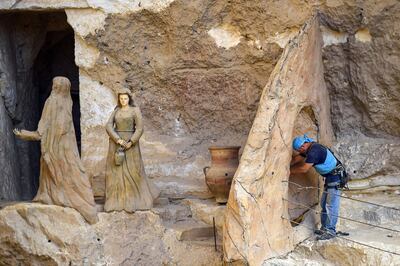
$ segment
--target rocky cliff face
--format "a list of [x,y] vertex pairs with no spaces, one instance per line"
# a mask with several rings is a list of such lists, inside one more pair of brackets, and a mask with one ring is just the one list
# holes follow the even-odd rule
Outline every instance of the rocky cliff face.
[[19,174],[17,160],[17,151],[15,145],[15,141],[12,132],[13,125],[12,118],[15,117],[16,103],[17,102],[15,80],[15,59],[12,57],[14,52],[11,43],[9,26],[2,21],[3,23],[0,22],[0,33],[2,37],[0,41],[1,52],[0,55],[0,109],[0,132],[1,136],[0,153],[0,177],[0,200],[13,200],[21,198],[21,189],[19,179]]
[[[102,28],[83,38],[87,45],[98,50],[99,54],[93,66],[85,71],[86,76],[115,91],[123,85],[131,88],[144,115],[146,130],[143,147],[145,162],[149,175],[156,177],[170,176],[185,179],[203,179],[201,168],[208,163],[207,147],[213,145],[233,145],[242,144],[245,140],[254,117],[261,91],[282,49],[276,41],[268,41],[268,32],[264,29],[258,32],[251,26],[245,10],[261,20],[267,16],[259,6],[252,4],[244,4],[243,10],[238,10],[238,3],[203,1],[193,1],[189,3],[175,0],[169,7],[159,12],[144,10],[129,14],[112,14],[107,17]],[[86,158],[89,165],[97,165],[92,159],[94,155],[88,154]],[[101,176],[102,172],[94,171],[93,176]],[[87,130],[90,136],[94,129]]]
[[321,143],[328,144],[332,141],[332,131],[329,113],[329,99],[323,77],[322,58],[321,50],[322,40],[317,17],[307,23],[292,42],[288,44],[282,56],[271,75],[268,83],[263,92],[258,111],[255,119],[231,188],[227,209],[224,232],[224,246],[225,258],[231,262],[239,261],[252,265],[261,265],[266,259],[286,253],[299,241],[290,223],[291,218],[295,220],[292,202],[304,204],[309,207],[316,198],[309,195],[305,199],[289,190],[289,181],[300,183],[307,187],[306,181],[313,186],[317,186],[316,180],[308,180],[303,176],[299,178],[293,177],[289,178],[289,166],[292,156],[291,142],[295,131],[295,121],[306,114],[300,114],[304,108],[308,108],[315,116],[315,120],[301,118],[306,124],[301,128],[313,128],[314,122],[318,124],[316,137]]
[[0,211],[0,265],[138,265],[220,265],[221,261],[220,253],[215,251],[212,244],[206,241],[182,241],[189,239],[183,237],[178,229],[165,226],[160,214],[155,211],[143,211],[130,214],[123,212],[99,213],[99,222],[94,225],[88,225],[80,214],[73,209],[47,205],[22,203],[6,207]]
[[[324,41],[323,51],[325,78],[332,103],[332,120],[338,143],[350,143],[356,140],[362,150],[373,151],[369,147],[391,144],[390,150],[397,150],[398,126],[395,108],[386,108],[396,105],[399,83],[396,77],[399,64],[397,26],[399,5],[396,0],[374,1],[345,1],[337,0],[304,2],[296,1],[193,1],[189,3],[181,1],[117,1],[107,4],[96,0],[90,1],[78,1],[73,4],[62,1],[55,3],[12,1],[0,5],[3,10],[20,9],[66,10],[68,22],[75,31],[75,60],[80,70],[80,79],[82,139],[82,155],[89,174],[98,185],[95,190],[98,195],[102,195],[103,166],[108,142],[103,126],[115,104],[114,91],[123,86],[129,87],[135,95],[137,104],[141,107],[145,118],[146,134],[142,140],[145,162],[149,175],[156,178],[177,177],[181,181],[189,179],[199,180],[203,179],[201,169],[208,162],[207,146],[220,145],[244,144],[253,121],[262,90],[285,45],[313,13],[319,13]],[[391,179],[399,172],[397,163],[383,168],[376,163],[376,170],[365,171],[366,159],[353,160],[354,156],[344,155],[355,178],[368,178],[374,175]],[[356,149],[339,144],[340,153],[353,155]],[[390,181],[385,183],[392,185],[399,183]]]
[[321,20],[325,27],[323,28],[325,43],[323,50],[325,73],[325,79],[330,92],[331,102],[332,121],[337,139],[337,147],[350,170],[352,177],[359,180],[354,183],[354,188],[362,189],[384,185],[393,186],[399,185],[398,175],[400,170],[397,162],[400,124],[398,116],[400,83],[398,77],[400,69],[400,41],[398,37],[399,27],[399,12],[400,6],[398,1],[380,1],[376,3],[372,1],[367,1],[362,4],[347,4],[334,10],[328,10],[322,14]]
[[[145,134],[141,140],[147,173],[154,179],[164,193],[180,197],[190,194],[206,194],[201,168],[210,163],[206,148],[211,145],[244,145],[248,142],[234,188],[235,196],[229,205],[228,216],[239,219],[231,224],[231,239],[226,242],[229,247],[226,255],[229,260],[241,259],[240,251],[249,260],[259,262],[273,254],[277,247],[287,251],[307,234],[283,221],[275,224],[274,219],[281,220],[281,212],[271,220],[265,210],[272,209],[264,200],[259,211],[255,202],[279,191],[310,204],[314,204],[314,193],[297,195],[287,194],[294,188],[282,186],[280,182],[286,178],[291,138],[296,134],[309,131],[330,145],[329,137],[333,132],[335,148],[347,166],[354,180],[351,184],[352,189],[393,189],[399,185],[399,141],[400,123],[397,116],[400,86],[399,75],[400,57],[399,24],[400,4],[397,0],[367,1],[350,0],[278,1],[265,0],[253,1],[238,0],[206,1],[161,0],[153,1],[126,0],[28,1],[11,0],[0,3],[0,9],[7,12],[18,10],[64,11],[75,35],[75,62],[79,68],[82,138],[82,158],[95,187],[96,196],[102,196],[105,157],[108,145],[104,124],[116,104],[115,91],[124,86],[130,88],[145,117]],[[18,53],[7,48],[6,38],[1,38],[2,54],[14,53],[16,59],[1,57],[2,72],[14,75],[10,69],[15,68],[25,83],[14,88],[10,78],[6,75],[7,86],[0,88],[3,97],[0,127],[5,140],[5,150],[0,150],[0,154],[16,153],[17,145],[24,155],[19,157],[28,160],[29,148],[14,144],[11,132],[15,108],[22,115],[21,108],[34,100],[30,73],[23,71],[31,66],[44,35],[41,24],[30,23],[25,29],[21,23],[21,32],[12,42],[20,49]],[[288,42],[302,30],[305,22],[314,15],[318,18],[322,36],[321,49],[322,63],[313,57],[304,56],[301,47],[290,68],[279,68],[279,61]],[[24,164],[21,175],[24,185],[18,184],[17,166],[8,163],[16,159],[1,161],[5,173],[0,179],[7,189],[3,194],[10,198],[21,198],[18,187],[31,189],[25,174],[30,173],[29,162]],[[308,66],[301,71],[303,83],[287,87],[277,82],[269,93],[269,100],[265,106],[260,106],[262,92],[272,74],[292,79],[294,68]],[[268,243],[258,230],[252,231],[250,227],[265,218],[267,233],[277,226],[289,236],[287,242]],[[325,88],[321,85],[317,90],[312,82],[322,81],[311,73],[322,73],[327,93],[310,114],[307,110],[302,118],[302,107],[307,107]],[[271,199],[278,209],[295,217],[305,210],[281,203],[281,199]],[[279,117],[267,113],[280,105]],[[292,95],[294,86],[310,85]],[[264,113],[263,119],[254,120],[257,112]],[[267,137],[262,138],[267,130],[276,130]],[[26,116],[38,116],[40,112],[36,110]],[[275,232],[270,239],[278,239],[281,235]],[[262,181],[254,176],[272,177]],[[0,34],[7,36],[7,30],[3,27]],[[307,185],[317,185],[309,178]],[[23,35],[28,31],[36,33],[29,36]],[[252,220],[257,210],[261,215]],[[311,93],[310,97],[303,97],[302,93]],[[315,223],[310,214],[308,223]],[[269,166],[259,168],[258,162]],[[302,237],[290,238],[297,233]],[[327,132],[318,132],[323,127]],[[248,137],[253,126],[252,136]]]
[[[323,50],[324,77],[330,94],[332,123],[342,159],[346,161],[354,179],[365,179],[362,188],[368,188],[375,181],[367,181],[372,176],[383,177],[385,185],[397,185],[398,165],[392,161],[383,167],[373,155],[373,148],[378,146],[392,154],[397,152],[398,126],[395,108],[386,108],[396,105],[399,83],[397,77],[399,61],[396,25],[392,26],[390,21],[398,21],[398,1],[362,1],[315,1],[311,3],[262,1],[195,1],[188,4],[175,0],[157,11],[138,5],[133,7],[135,12],[115,12],[104,17],[98,12],[89,16],[99,25],[96,30],[83,32],[79,41],[92,65],[83,64],[81,77],[96,82],[92,86],[114,91],[121,86],[128,86],[133,91],[146,119],[146,130],[144,150],[148,173],[153,177],[174,176],[186,179],[202,179],[201,167],[207,164],[208,157],[206,148],[210,145],[244,144],[257,108],[261,91],[287,42],[314,12],[319,14],[324,43]],[[102,177],[102,172],[97,170],[102,162],[96,154],[105,154],[107,143],[91,148],[89,139],[83,156],[93,177]],[[86,131],[88,138],[98,142],[105,138],[100,121],[92,124]],[[93,112],[83,121],[96,120],[97,112]],[[365,150],[369,161],[363,155],[353,156],[360,150]],[[370,171],[365,167],[370,161],[377,161]],[[76,22],[75,29],[77,33],[83,23]],[[346,144],[356,142],[358,149]],[[104,21],[100,23],[95,19],[101,17]]]

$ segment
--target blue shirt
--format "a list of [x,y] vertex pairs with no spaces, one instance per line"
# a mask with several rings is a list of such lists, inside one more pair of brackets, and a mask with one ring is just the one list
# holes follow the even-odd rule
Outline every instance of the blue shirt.
[[337,164],[337,161],[333,154],[327,148],[320,144],[313,142],[309,149],[307,151],[305,155],[303,154],[306,158],[305,162],[313,164],[313,166],[317,172],[326,178],[326,183],[330,183],[335,182],[340,180],[340,176],[328,174],[333,170],[334,170]]

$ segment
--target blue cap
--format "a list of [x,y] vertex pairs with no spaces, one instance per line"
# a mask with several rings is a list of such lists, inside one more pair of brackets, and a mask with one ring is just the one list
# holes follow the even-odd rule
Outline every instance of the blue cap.
[[293,149],[297,150],[305,143],[310,143],[315,141],[313,139],[308,137],[307,134],[302,135],[304,136],[298,136],[294,139],[292,143]]

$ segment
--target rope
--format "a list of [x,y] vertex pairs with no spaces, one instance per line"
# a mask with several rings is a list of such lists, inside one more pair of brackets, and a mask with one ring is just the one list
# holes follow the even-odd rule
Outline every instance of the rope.
[[[371,248],[377,250],[388,253],[395,255],[396,255],[400,256],[400,253],[398,253],[383,249],[373,246],[363,243],[347,238],[340,236],[336,235],[336,237],[342,239],[346,240],[350,242],[356,243],[356,244]],[[315,230],[312,228],[295,221],[282,216],[281,217],[281,218],[287,220],[296,224],[304,227],[312,231]]]
[[[359,202],[376,206],[385,208],[390,209],[397,211],[400,211],[400,209],[398,208],[387,206],[379,204],[366,201],[362,200],[356,199],[349,197],[341,195],[339,197],[348,199]],[[286,181],[282,181],[282,182],[286,182],[292,184],[293,184],[299,187],[299,189],[316,189],[320,190],[322,188],[310,186],[303,186],[299,184],[294,182],[288,181],[284,180]],[[329,193],[331,192],[323,191],[323,193]]]
[[[370,226],[382,229],[387,230],[398,233],[400,233],[400,231],[398,230],[393,229],[385,227],[379,226],[380,225],[375,225],[368,223],[360,221],[338,215],[331,215],[345,220],[346,220]],[[281,198],[284,200],[288,202],[296,205],[301,206],[310,210],[314,210],[316,213],[323,214],[327,214],[326,212],[322,212],[315,210],[314,209],[303,204],[294,202],[284,198]]]

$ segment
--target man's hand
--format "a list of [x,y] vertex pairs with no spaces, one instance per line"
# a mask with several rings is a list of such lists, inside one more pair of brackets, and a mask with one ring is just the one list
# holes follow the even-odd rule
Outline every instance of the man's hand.
[[292,156],[292,159],[290,165],[291,166],[295,165],[301,162],[304,162],[305,158],[302,156],[298,154],[299,155]]
[[312,168],[313,164],[311,163],[304,163],[302,164],[298,163],[300,164],[296,164],[290,167],[290,175],[305,173],[306,173]]

